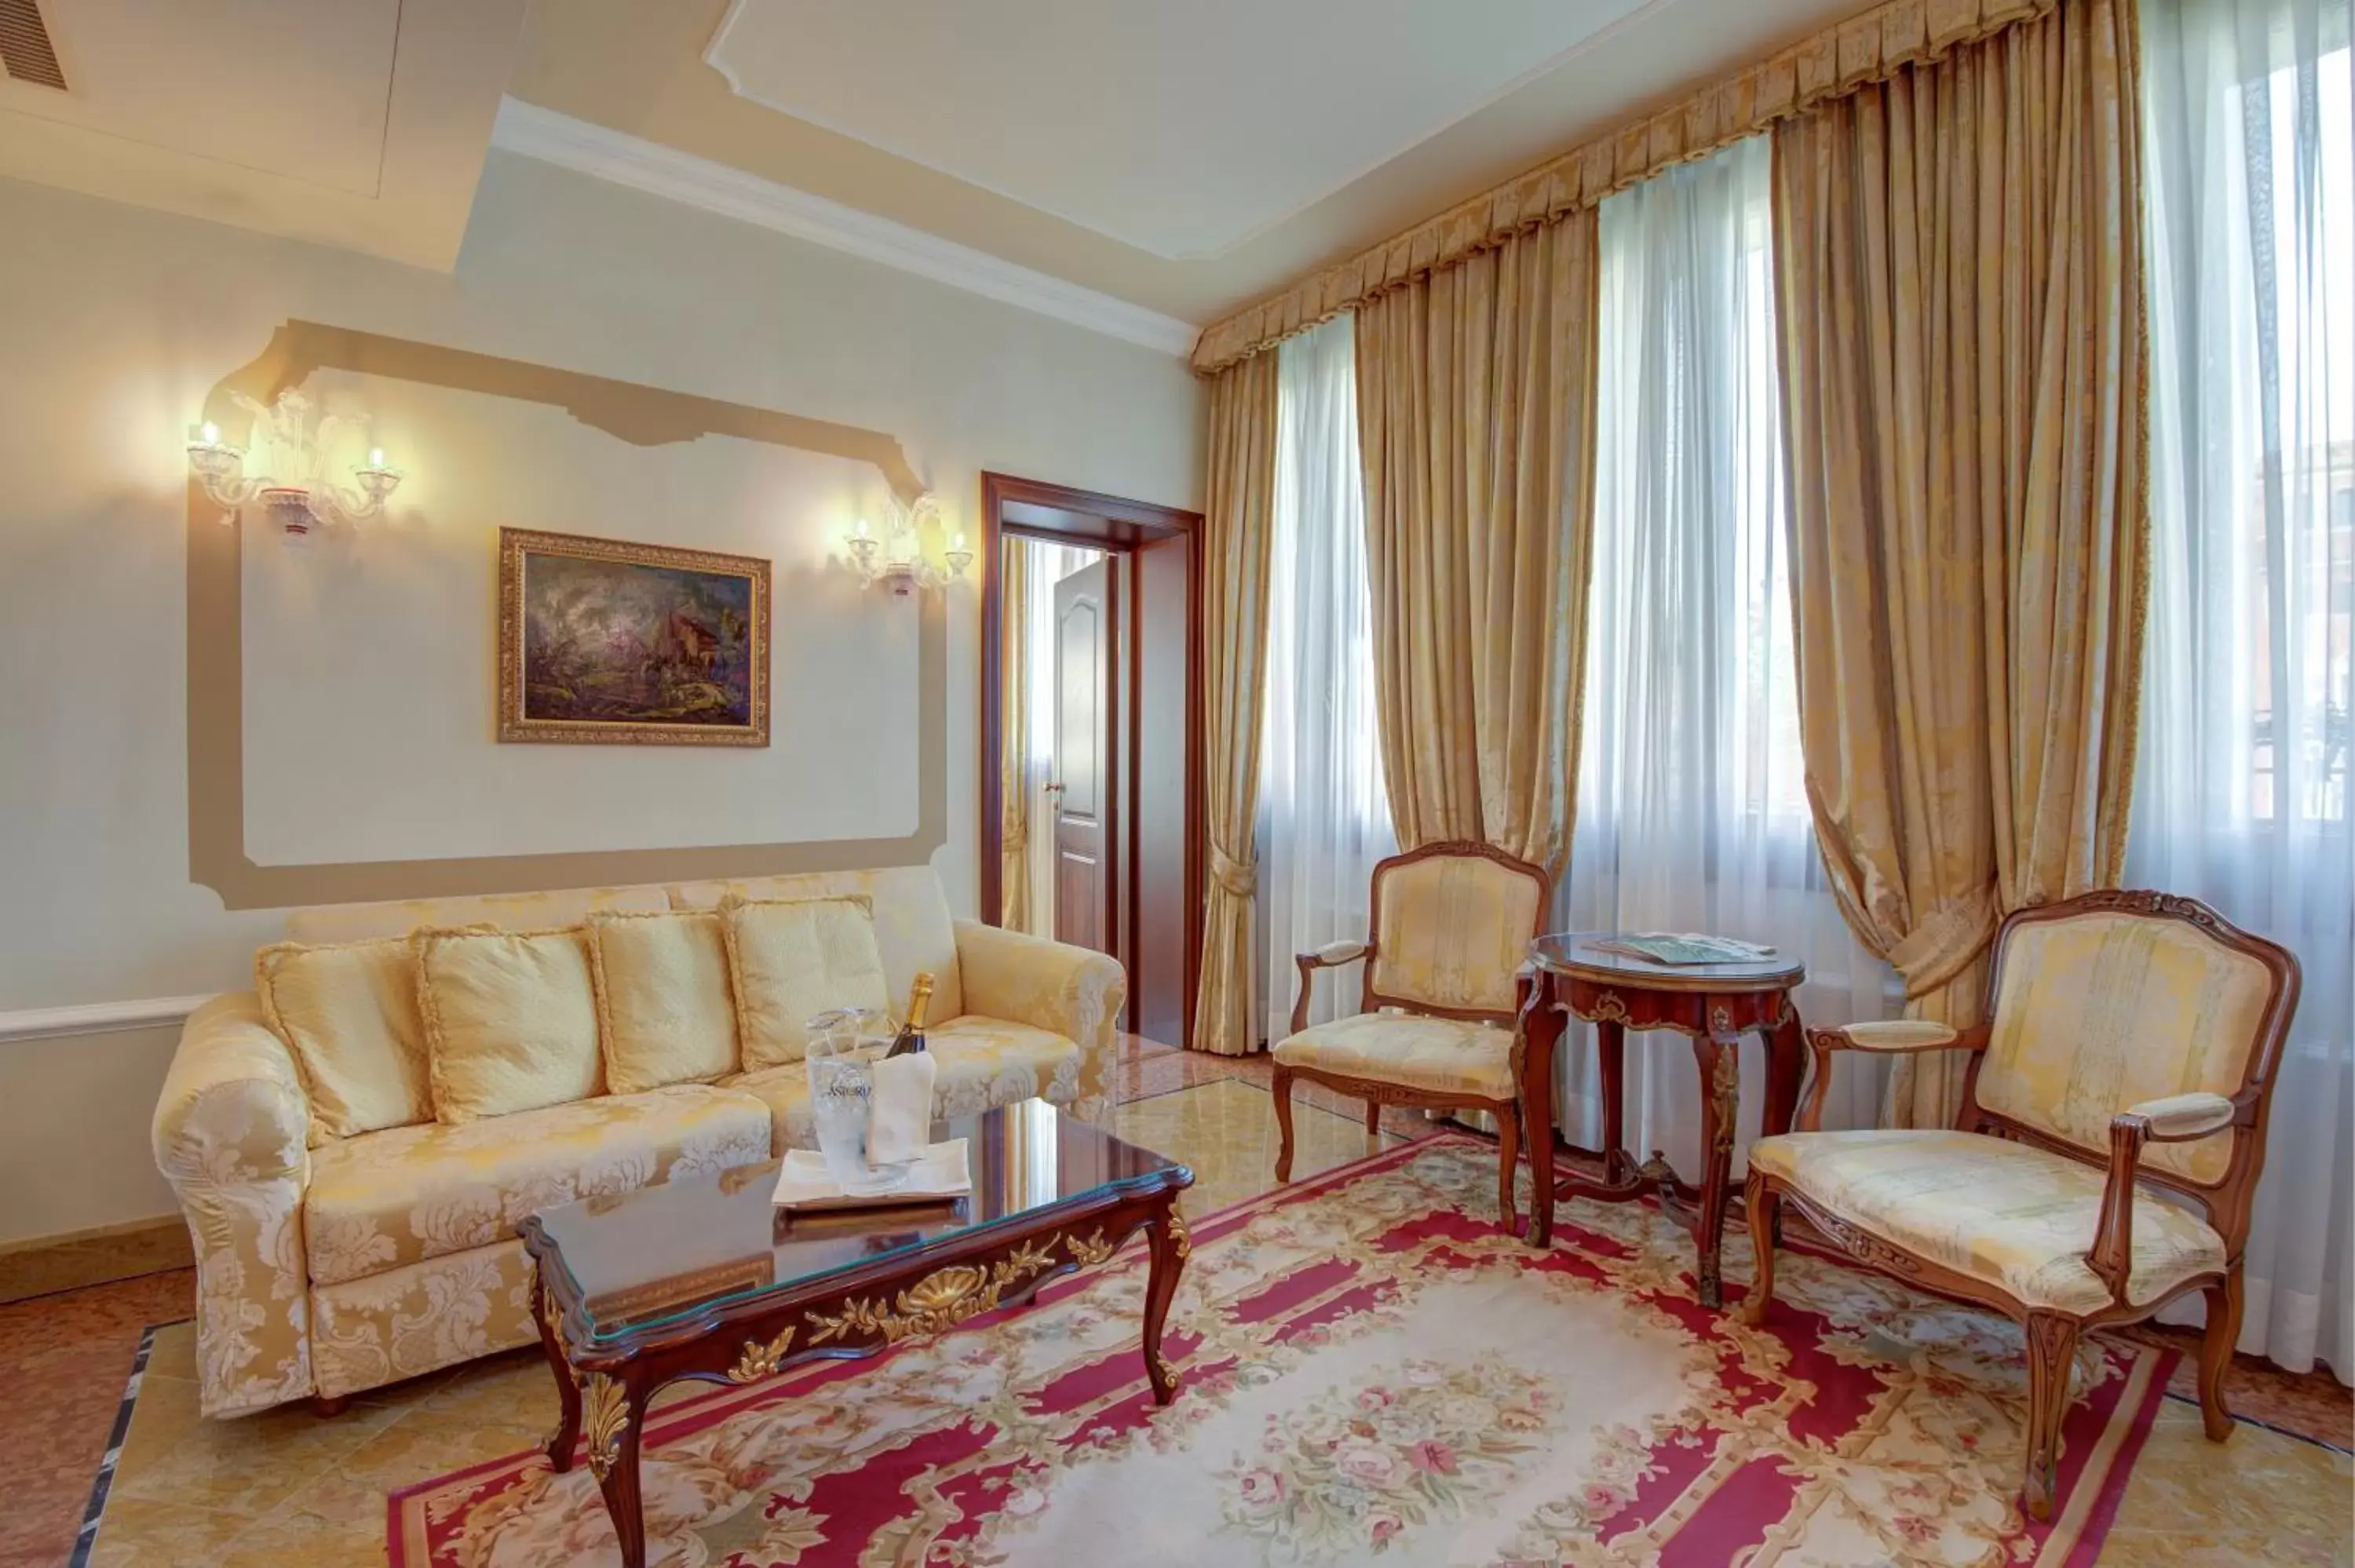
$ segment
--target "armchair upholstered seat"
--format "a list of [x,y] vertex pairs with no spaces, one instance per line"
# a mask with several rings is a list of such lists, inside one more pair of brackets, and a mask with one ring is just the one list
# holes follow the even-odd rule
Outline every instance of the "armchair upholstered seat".
[[[2104,1170],[2024,1144],[1972,1133],[1924,1129],[1844,1131],[1770,1139],[1753,1150],[1752,1163],[1811,1205],[1841,1216],[1897,1246],[2009,1295],[2029,1308],[2091,1316],[2112,1305],[2111,1288],[2094,1272],[2086,1255],[2099,1218],[2106,1181]],[[2133,1215],[2135,1247],[2126,1299],[2137,1307],[2170,1294],[2188,1280],[2222,1269],[2226,1261],[2223,1240],[2200,1215],[2137,1192]]]
[[1495,1024],[1391,1011],[1353,1015],[1305,1029],[1279,1043],[1273,1054],[1278,1065],[1386,1083],[1440,1095],[1465,1094],[1494,1100],[1512,1100],[1517,1093],[1512,1059],[1513,1032]]
[[[1997,933],[1986,1022],[1963,1031],[1922,1020],[1809,1032],[1815,1082],[1796,1131],[1752,1145],[1746,1193],[1758,1274],[1743,1311],[1755,1323],[1771,1301],[1779,1205],[1787,1200],[1833,1245],[1861,1263],[1925,1288],[1998,1309],[2024,1325],[2029,1365],[2025,1501],[2031,1517],[2051,1518],[2075,1347],[2085,1328],[2141,1320],[2193,1289],[2208,1296],[2199,1385],[2208,1436],[2222,1442],[2232,1425],[2222,1393],[2242,1313],[2242,1251],[2263,1158],[2269,1092],[2299,990],[2292,955],[2229,924],[2201,903],[2158,894],[2103,892],[2012,914]],[[1833,1051],[1902,1052],[1958,1048],[1971,1054],[1957,1125],[1952,1130],[1817,1131]]]
[[[1279,1122],[1278,1181],[1289,1181],[1294,1150],[1291,1089],[1296,1076],[1367,1101],[1368,1131],[1376,1130],[1382,1104],[1485,1110],[1497,1118],[1500,1133],[1499,1208],[1507,1229],[1518,1228],[1512,1186],[1522,1126],[1518,1106],[1520,969],[1550,900],[1550,880],[1546,871],[1478,842],[1432,843],[1378,863],[1371,877],[1371,927],[1366,942],[1338,942],[1296,957],[1301,983],[1288,1036],[1274,1046],[1273,1088]],[[1313,1026],[1307,1021],[1316,969],[1365,963],[1364,1012]]]

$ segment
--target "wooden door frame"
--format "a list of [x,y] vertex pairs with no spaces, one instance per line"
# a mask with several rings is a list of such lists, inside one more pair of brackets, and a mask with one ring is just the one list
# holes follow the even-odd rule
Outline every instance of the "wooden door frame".
[[1190,1042],[1199,970],[1204,881],[1201,599],[1205,565],[1202,514],[985,470],[980,511],[980,725],[979,916],[988,925],[1003,924],[1003,793],[999,765],[1003,706],[1003,623],[1002,536],[1008,534],[1098,548],[1124,560],[1113,598],[1123,610],[1116,652],[1124,652],[1127,664],[1114,688],[1114,743],[1119,764],[1112,850],[1116,871],[1115,957],[1134,977],[1140,890],[1135,871],[1140,824],[1133,804],[1145,725],[1142,703],[1135,699],[1143,676],[1144,614],[1137,561],[1140,546],[1183,537],[1188,560],[1185,760],[1182,1016],[1185,1044]]

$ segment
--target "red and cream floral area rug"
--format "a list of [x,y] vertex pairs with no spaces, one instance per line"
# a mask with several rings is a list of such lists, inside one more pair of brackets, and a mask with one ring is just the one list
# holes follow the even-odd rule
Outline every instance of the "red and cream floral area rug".
[[[1151,1406],[1135,1339],[1145,1274],[1141,1243],[1106,1269],[1050,1287],[1037,1301],[865,1362],[819,1364],[657,1411],[644,1467],[651,1560],[706,1568],[804,1565],[1512,1564],[2081,1564],[2094,1560],[2167,1379],[2165,1353],[2106,1340],[2083,1351],[2065,1440],[2062,1507],[2050,1527],[2027,1524],[2017,1507],[2025,1386],[2020,1339],[2010,1325],[1806,1255],[1785,1255],[1768,1325],[1755,1331],[1695,1301],[1689,1239],[1651,1204],[1567,1205],[1551,1250],[1537,1254],[1495,1227],[1493,1146],[1450,1135],[1397,1149],[1199,1222],[1167,1346],[1186,1382],[1171,1407]],[[436,1478],[389,1499],[393,1567],[538,1568],[617,1561],[613,1536],[585,1465],[559,1477],[535,1453]],[[1746,1277],[1747,1248],[1729,1235],[1729,1270]]]

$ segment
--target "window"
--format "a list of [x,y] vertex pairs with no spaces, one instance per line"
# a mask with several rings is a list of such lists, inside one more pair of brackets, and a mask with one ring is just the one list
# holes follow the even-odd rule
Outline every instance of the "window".
[[[1797,711],[1774,302],[1770,146],[1755,137],[1606,198],[1600,215],[1602,260],[1594,554],[1577,819],[1570,866],[1553,916],[1563,928],[1707,931],[1770,943],[1804,959],[1810,975],[1797,1005],[1813,1024],[1883,1016],[1886,968],[1856,941],[1824,880],[1806,792]],[[1661,1149],[1688,1170],[1699,1155],[1698,1088],[1686,1054],[1645,1049],[1628,1053],[1632,1147]],[[1561,1055],[1563,1125],[1573,1140],[1593,1145],[1600,1101],[1591,1053],[1574,1045]],[[1870,1123],[1879,1097],[1879,1073],[1843,1073],[1829,1111],[1835,1121]]]
[[2351,0],[2143,0],[2144,146],[2151,355],[2151,562],[2140,752],[2126,879],[2199,897],[2298,954],[2304,990],[2275,1091],[2265,1171],[2254,1204],[2242,1348],[2302,1372],[2322,1359],[2345,1377],[2355,1372],[2347,1157],[2355,1126],[2355,843],[2350,798],[2350,612],[2355,611],[2355,92]]
[[[1262,747],[1259,933],[1262,1013],[1268,1039],[1283,1038],[1295,1000],[1294,954],[1328,942],[1365,937],[1372,864],[1395,852],[1375,714],[1372,635],[1360,459],[1357,433],[1353,322],[1345,316],[1285,342],[1280,348],[1276,471],[1269,580],[1268,670]],[[1320,1022],[1358,1008],[1359,976],[1355,969],[1327,971],[1319,979],[1312,1018]]]

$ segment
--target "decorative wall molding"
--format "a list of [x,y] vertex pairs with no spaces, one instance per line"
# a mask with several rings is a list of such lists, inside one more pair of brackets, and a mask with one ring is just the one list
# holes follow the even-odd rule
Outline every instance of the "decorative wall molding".
[[[902,838],[688,846],[332,863],[258,864],[245,843],[242,529],[220,527],[218,514],[192,477],[185,519],[189,880],[216,892],[228,910],[278,909],[321,905],[926,864],[949,836],[946,750],[949,670],[946,594],[920,596],[917,705],[919,817],[914,832]],[[203,414],[234,438],[243,431],[232,390],[265,406],[322,367],[545,403],[634,445],[670,444],[718,433],[871,461],[903,501],[912,501],[923,487],[892,436],[733,403],[350,329],[293,320],[282,324],[261,354],[215,385]]]
[[758,175],[509,97],[503,99],[492,139],[494,146],[779,232],[1166,354],[1184,358],[1192,351],[1198,331],[1187,323],[883,217],[765,179]]
[[208,994],[133,1000],[0,1012],[0,1043],[115,1033],[180,1023],[197,1008],[210,998]]

